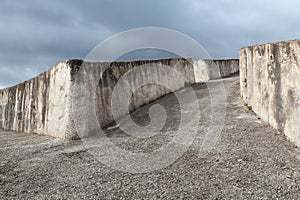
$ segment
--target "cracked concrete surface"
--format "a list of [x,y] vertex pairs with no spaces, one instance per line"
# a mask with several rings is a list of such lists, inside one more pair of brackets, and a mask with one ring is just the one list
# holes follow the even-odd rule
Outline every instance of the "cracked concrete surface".
[[[256,117],[244,104],[239,96],[239,77],[232,77],[224,80],[228,97],[226,118],[224,128],[215,150],[205,156],[201,156],[200,147],[210,118],[209,93],[205,84],[200,84],[193,86],[197,95],[201,112],[200,124],[197,137],[193,144],[183,156],[166,168],[149,173],[139,174],[132,174],[114,170],[100,163],[82,146],[80,141],[67,141],[45,136],[4,131],[0,131],[0,199],[139,199],[181,199],[185,198],[216,199],[268,199],[272,198],[289,199],[300,199],[300,172],[299,149],[289,142],[283,134],[278,132]],[[123,133],[117,128],[108,130],[106,134],[115,144],[124,149],[136,152],[144,152],[151,151],[168,142],[172,136],[172,130],[176,130],[180,113],[173,95],[167,95],[153,103],[137,110],[132,115],[136,123],[147,124],[149,119],[147,113],[149,106],[155,103],[165,106],[168,113],[167,123],[161,134],[155,136],[149,139],[137,139]]]

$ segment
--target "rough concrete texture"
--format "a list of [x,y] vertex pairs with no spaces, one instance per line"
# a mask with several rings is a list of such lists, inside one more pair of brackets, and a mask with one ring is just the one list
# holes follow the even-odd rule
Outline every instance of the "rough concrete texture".
[[[122,62],[99,62],[93,63],[80,60],[71,60],[63,62],[37,77],[15,86],[6,89],[0,90],[0,127],[5,129],[18,131],[28,133],[35,133],[49,135],[62,138],[74,139],[78,138],[77,131],[73,117],[75,112],[84,105],[88,105],[87,109],[92,111],[96,110],[98,121],[103,128],[114,123],[114,119],[120,118],[129,112],[133,111],[139,107],[183,87],[188,83],[190,84],[202,82],[222,76],[226,76],[238,71],[237,64],[238,60],[212,61],[193,61],[190,59],[178,59],[169,59],[142,61]],[[119,105],[114,116],[111,107],[113,91],[115,92],[114,105]],[[175,75],[165,70],[162,70],[165,65],[176,71]],[[93,125],[89,117],[87,116],[81,120],[85,120],[87,125]],[[115,87],[119,80],[126,77],[122,86]],[[128,87],[137,89],[132,96],[128,91]],[[143,81],[154,82],[153,84],[149,84],[139,87]],[[124,100],[130,96],[129,103]],[[154,83],[164,83],[162,86]],[[92,119],[96,116],[90,116]]]
[[300,115],[300,40],[291,41],[252,46],[241,49],[240,54],[240,67],[241,95],[250,108],[260,117],[276,129],[285,133],[291,141],[300,147],[300,122],[299,124]]
[[34,78],[12,87],[6,89],[0,90],[0,127],[7,129],[29,133],[36,133],[50,135],[57,137],[61,137],[63,132],[65,135],[67,125],[69,122],[69,115],[70,95],[69,91],[71,82],[70,81],[70,66],[65,62],[63,62],[54,67],[50,70]]
[[[197,136],[192,145],[183,156],[166,168],[149,173],[137,174],[132,174],[114,170],[98,161],[87,151],[90,147],[83,148],[79,140],[75,141],[62,140],[46,136],[0,131],[0,199],[300,199],[300,153],[298,149],[286,140],[285,136],[257,118],[255,114],[247,108],[239,97],[239,77],[234,79],[228,79],[224,82],[227,93],[227,114],[224,127],[215,151],[204,157],[199,150],[208,126],[211,115],[211,100],[206,84],[198,84],[194,86],[198,99],[201,114],[199,127]],[[176,129],[180,115],[180,109],[174,95],[170,94],[133,112],[132,116],[137,123],[144,124],[149,120],[148,111],[150,106],[156,103],[163,105],[168,113],[168,119],[165,131],[151,138],[145,139],[137,139],[117,129],[108,130],[106,134],[111,141],[123,149],[134,152],[147,152],[156,150],[170,141],[174,136],[172,129]]]
[[[74,76],[74,83],[72,87],[72,95],[74,110],[73,114],[77,116],[77,108],[85,106],[85,108],[92,111],[87,113],[91,116],[81,116],[80,123],[91,124],[88,126],[94,126],[94,110],[95,108],[98,121],[102,128],[110,125],[114,123],[114,119],[118,119],[141,106],[172,92],[184,87],[185,83],[195,83],[193,71],[193,67],[190,60],[184,59],[164,59],[162,60],[134,61],[130,62],[96,63],[83,62],[79,70]],[[170,71],[162,70],[164,66],[168,66],[171,70],[176,70],[178,76],[170,74]],[[117,109],[113,116],[112,108]],[[180,79],[180,75],[185,78]],[[87,106],[85,102],[90,102]],[[117,83],[122,79],[123,82]],[[170,87],[163,87],[167,85]]]
[[226,77],[233,74],[238,72],[239,70],[239,60],[237,59],[231,59],[229,60],[201,60],[193,61],[195,78],[196,83],[204,82],[210,80],[217,79],[222,77]]

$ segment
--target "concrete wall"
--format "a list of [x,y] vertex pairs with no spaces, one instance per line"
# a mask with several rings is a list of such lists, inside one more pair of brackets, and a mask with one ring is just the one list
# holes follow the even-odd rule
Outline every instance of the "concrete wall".
[[[15,86],[0,90],[0,128],[8,129],[22,132],[44,134],[62,138],[74,139],[78,137],[75,126],[74,117],[82,109],[88,110],[91,114],[87,116],[82,115],[80,120],[85,121],[88,126],[93,126],[93,122],[92,118],[96,117],[102,128],[114,123],[114,119],[118,119],[137,108],[173,91],[177,90],[185,86],[187,82],[192,83],[203,82],[223,76],[227,76],[238,71],[236,66],[239,60],[215,61],[193,61],[190,59],[163,59],[161,60],[138,61],[126,62],[101,62],[93,63],[80,60],[71,60],[63,62],[37,77]],[[112,99],[114,105],[121,105],[116,108],[114,117],[111,108]],[[133,95],[128,91],[128,87],[137,89]],[[178,73],[171,73],[163,66],[167,66]],[[153,83],[139,87],[142,82],[149,83]],[[122,77],[123,84],[117,84]],[[130,99],[129,104],[123,99]],[[221,73],[215,73],[220,69]],[[154,84],[161,83],[162,85]]]
[[195,80],[197,82],[202,82],[228,76],[236,73],[239,72],[239,60],[237,59],[231,59],[227,60],[201,60],[193,61],[194,68]]
[[252,107],[253,111],[265,121],[269,123],[273,127],[285,133],[290,140],[300,147],[300,77],[300,40],[294,40],[296,41],[291,41],[260,45],[243,48],[240,52],[240,75],[241,93],[242,97],[247,104]]
[[51,135],[56,137],[60,137],[62,133],[66,133],[66,125],[68,124],[69,116],[68,118],[69,92],[70,84],[69,79],[70,69],[66,63],[61,63],[46,72],[45,72],[37,77],[24,82],[15,86],[6,89],[0,90],[0,128],[7,129],[29,133],[35,133]]
[[[78,107],[85,102],[91,102],[92,105],[97,105],[95,108],[91,107],[85,109],[89,110],[96,109],[96,113],[99,123],[102,128],[114,124],[114,119],[118,119],[141,106],[161,97],[171,92],[183,88],[186,82],[195,83],[193,68],[191,59],[164,59],[160,60],[136,61],[129,62],[95,63],[83,62],[78,71],[74,77],[74,84],[72,90],[73,97],[77,102],[73,103]],[[180,76],[178,77],[172,76],[171,71],[160,70],[164,67],[162,66],[168,66],[172,69],[176,70]],[[112,97],[114,91],[116,95],[113,104],[116,111],[113,117],[112,106]],[[84,120],[88,123],[93,120],[86,116]],[[134,89],[138,89],[132,94],[128,88]],[[123,82],[117,86],[118,81],[122,78]],[[185,80],[179,77],[183,76]],[[158,83],[162,85],[160,85],[151,83]],[[150,83],[145,85],[142,83]],[[130,99],[130,102],[125,101]]]

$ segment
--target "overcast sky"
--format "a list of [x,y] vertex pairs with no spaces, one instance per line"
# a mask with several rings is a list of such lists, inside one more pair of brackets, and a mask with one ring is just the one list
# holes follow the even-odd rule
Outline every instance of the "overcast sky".
[[[181,32],[191,37],[201,44],[213,58],[237,58],[239,49],[244,46],[262,43],[300,38],[300,1],[292,0],[160,0],[91,0],[87,1],[65,0],[51,0],[47,1],[33,0],[0,0],[0,87],[6,87],[20,82],[32,77],[62,61],[72,58],[85,58],[94,47],[102,41],[112,35],[129,29],[141,27],[161,27],[173,29]],[[150,53],[149,58],[155,55]]]

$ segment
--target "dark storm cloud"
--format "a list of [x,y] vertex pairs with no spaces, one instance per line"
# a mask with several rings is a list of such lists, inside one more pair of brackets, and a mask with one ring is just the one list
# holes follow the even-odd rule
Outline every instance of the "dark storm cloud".
[[[281,1],[273,0],[260,1],[256,0],[247,1],[233,0],[155,0],[151,1],[137,0],[95,0],[87,1],[57,0],[47,1],[29,0],[25,1],[17,0],[1,0],[0,5],[0,87],[11,85],[32,77],[63,60],[71,58],[83,58],[100,42],[112,35],[133,28],[151,26],[169,28],[179,31],[193,38],[203,46],[213,58],[238,58],[238,51],[241,47],[252,44],[299,38],[300,32],[299,22],[300,14],[298,10],[300,2],[292,0]],[[131,54],[122,57],[127,59],[148,58],[142,52]],[[153,51],[144,51],[151,57],[169,56],[170,54],[161,51],[159,56]]]

